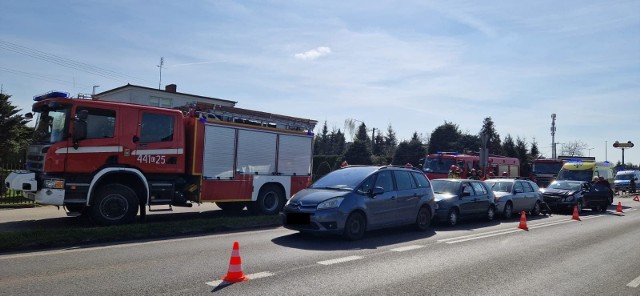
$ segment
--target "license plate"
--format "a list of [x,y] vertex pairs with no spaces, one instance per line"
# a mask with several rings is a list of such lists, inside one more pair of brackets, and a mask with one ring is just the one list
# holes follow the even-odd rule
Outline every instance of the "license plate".
[[289,224],[293,224],[306,225],[310,224],[310,216],[309,214],[297,213],[288,213],[287,216],[287,223]]

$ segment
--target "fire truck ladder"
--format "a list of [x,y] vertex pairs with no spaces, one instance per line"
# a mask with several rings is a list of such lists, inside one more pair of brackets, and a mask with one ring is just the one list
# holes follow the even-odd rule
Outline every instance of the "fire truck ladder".
[[195,109],[197,115],[208,120],[216,120],[254,125],[259,126],[291,130],[312,132],[316,125],[317,121],[309,119],[288,116],[264,112],[245,109],[233,107],[229,107],[209,104],[197,103]]

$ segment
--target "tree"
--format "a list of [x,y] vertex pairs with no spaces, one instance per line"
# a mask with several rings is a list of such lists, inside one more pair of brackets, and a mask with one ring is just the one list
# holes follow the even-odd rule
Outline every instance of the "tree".
[[530,155],[530,159],[535,160],[533,159],[538,159],[540,156],[540,154],[536,140],[535,141],[535,137],[531,143],[531,147],[529,155]]
[[341,131],[340,129],[335,130],[337,129],[334,128],[329,137],[330,137],[330,154],[333,155],[341,155],[344,153],[346,145],[346,140],[344,135]]
[[395,152],[393,157],[392,164],[397,165],[403,165],[408,163],[414,166],[418,166],[420,159],[424,157],[427,152],[427,150],[422,142],[421,142],[417,132],[414,133],[410,141],[402,141],[398,146]]
[[366,130],[366,126],[363,122],[359,127],[353,143],[348,147],[345,153],[344,157],[347,162],[352,165],[358,164],[359,165],[368,165],[372,164],[372,154],[370,149],[371,145],[371,141]]
[[515,150],[517,154],[520,161],[520,176],[529,176],[530,171],[530,167],[529,162],[530,164],[531,160],[528,153],[526,141],[525,140],[520,138],[521,137],[517,137],[515,146]]
[[327,122],[325,121],[322,129],[320,134],[316,136],[314,143],[314,154],[317,155],[326,155],[330,154],[329,151],[330,150],[329,141],[330,139],[328,133]]
[[26,127],[27,121],[22,115],[18,114],[21,110],[11,104],[9,100],[11,96],[6,94],[0,93],[0,142],[4,148],[0,150],[0,163],[5,163],[10,161],[15,162],[22,159],[21,155],[23,155],[26,150],[29,143],[29,136],[32,130],[31,128]]
[[458,125],[446,121],[443,125],[437,127],[431,134],[429,140],[428,153],[431,154],[436,153],[440,151],[456,151],[459,147],[458,142],[462,135],[458,128]]
[[515,143],[513,139],[510,134],[507,134],[507,135],[504,140],[502,147],[504,154],[504,156],[517,158],[518,156],[516,150]]
[[584,155],[583,150],[584,150],[589,146],[586,144],[578,140],[575,140],[575,141],[562,144],[561,155],[566,156],[582,156]]
[[502,155],[503,153],[502,146],[499,134],[496,132],[494,124],[491,118],[492,117],[488,117],[483,120],[483,125],[480,131],[479,136],[484,133],[488,135],[488,139],[487,148],[489,149],[489,153],[492,154]]
[[465,133],[461,135],[458,141],[458,148],[455,150],[462,152],[469,151],[476,152],[480,150],[480,141],[481,143],[479,136]]

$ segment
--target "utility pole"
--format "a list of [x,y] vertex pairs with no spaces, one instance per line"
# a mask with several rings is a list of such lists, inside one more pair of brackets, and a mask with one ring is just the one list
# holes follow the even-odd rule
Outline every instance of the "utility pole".
[[371,144],[372,154],[374,149],[375,143],[375,132],[376,128],[372,128],[372,142]]
[[552,115],[551,113],[552,122],[550,130],[551,130],[552,140],[552,159],[556,159],[557,158],[556,149],[555,136],[556,128],[555,123],[556,115],[554,112]]
[[164,62],[164,58],[162,56],[160,59],[160,64],[156,66],[159,67],[159,71],[160,75],[159,80],[159,89],[158,87],[159,91],[161,88],[162,74],[162,70]]

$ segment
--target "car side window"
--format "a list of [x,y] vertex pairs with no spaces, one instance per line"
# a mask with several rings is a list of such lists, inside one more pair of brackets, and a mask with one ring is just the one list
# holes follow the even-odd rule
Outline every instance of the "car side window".
[[414,188],[416,188],[416,186],[413,179],[408,171],[394,171],[395,178],[397,185],[398,190],[410,190]]
[[360,186],[357,191],[359,193],[364,195],[365,194],[369,194],[371,191],[373,187],[373,180],[376,179],[372,176],[371,176],[367,178],[366,178]]
[[375,183],[375,187],[383,187],[385,192],[393,191],[394,190],[393,181],[391,173],[391,171],[382,171],[377,174],[376,182]]
[[525,190],[523,186],[522,182],[516,182],[514,188],[515,189],[514,192],[517,193],[524,193],[525,191]]
[[476,194],[481,195],[487,194],[487,190],[486,189],[481,183],[477,182],[472,182],[474,183],[471,183],[476,193]]
[[471,185],[471,184],[465,182],[465,183],[462,184],[462,192],[464,196],[466,192],[469,196],[471,196],[475,195],[474,191]]
[[420,188],[428,188],[430,187],[430,183],[426,177],[423,173],[413,172],[412,174],[417,184],[417,187]]
[[534,190],[529,182],[522,182],[524,188],[524,192],[534,192]]
[[113,138],[115,131],[116,112],[112,110],[91,108],[79,107],[76,113],[80,113],[80,111],[84,110],[88,111],[88,115],[86,120],[87,124],[87,132],[86,139],[90,139]]
[[173,141],[174,127],[174,117],[169,115],[160,114],[152,113],[143,113],[142,117],[140,137],[140,143],[161,142],[169,142]]

